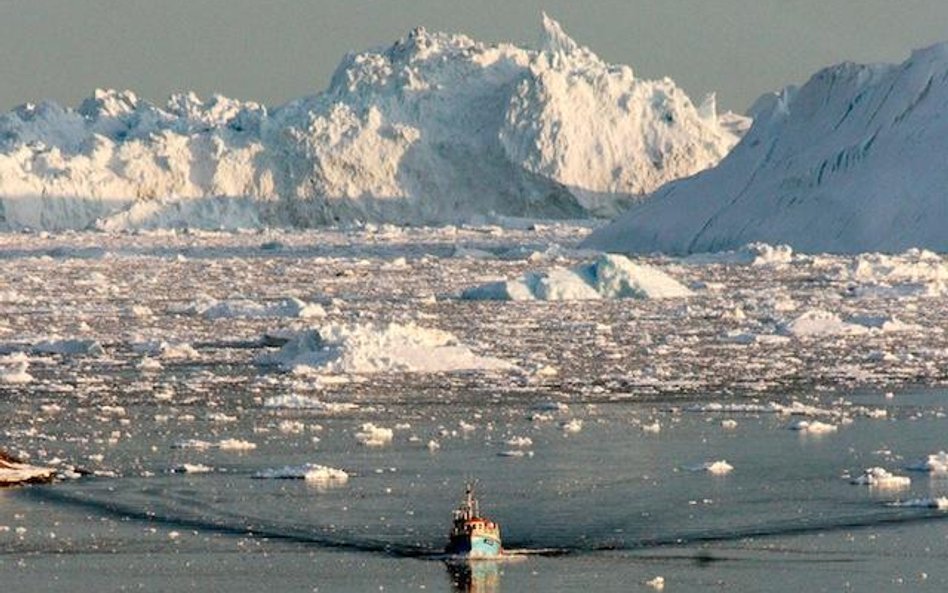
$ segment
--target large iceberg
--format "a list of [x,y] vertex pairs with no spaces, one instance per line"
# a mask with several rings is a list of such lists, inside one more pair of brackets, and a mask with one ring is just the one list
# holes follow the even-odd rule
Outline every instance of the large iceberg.
[[628,298],[650,299],[688,297],[693,293],[686,287],[664,272],[654,267],[634,262],[623,256],[612,254],[601,254],[595,261],[569,269],[555,268],[540,272],[531,272],[517,279],[493,282],[465,289],[460,298],[467,300],[506,300],[513,301],[534,300],[551,301]]
[[275,353],[263,355],[259,359],[260,364],[271,364],[299,372],[317,371],[327,373],[343,373],[364,374],[386,372],[447,372],[471,370],[501,371],[515,369],[513,365],[497,358],[477,355],[449,332],[407,324],[390,323],[386,325],[370,324],[328,324],[318,329],[303,331],[292,337]]
[[948,211],[944,188],[948,187],[948,169],[943,165],[948,153],[948,118],[944,117],[948,94],[948,43],[915,52],[900,65],[872,65],[840,64],[817,73],[803,87],[764,97],[751,111],[755,123],[741,142],[716,168],[666,186],[608,226],[594,233],[586,242],[586,247],[628,253],[657,251],[680,254],[734,249],[748,242],[786,243],[803,252],[900,252],[910,247],[922,247],[941,252],[948,250]]
[[747,118],[716,114],[712,96],[697,107],[671,79],[639,80],[628,66],[609,65],[566,35],[558,23],[544,16],[540,49],[480,43],[465,36],[415,30],[389,48],[348,55],[339,66],[327,90],[273,109],[216,96],[205,102],[191,93],[172,96],[165,108],[150,104],[129,91],[99,90],[74,110],[49,101],[24,105],[0,117],[0,229],[207,227],[305,226],[356,220],[422,223],[455,222],[492,214],[543,217],[608,215],[671,180],[695,173],[720,161],[747,127]]

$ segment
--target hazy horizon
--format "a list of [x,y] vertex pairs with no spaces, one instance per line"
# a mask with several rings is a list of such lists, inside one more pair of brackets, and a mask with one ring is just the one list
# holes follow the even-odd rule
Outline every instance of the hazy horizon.
[[803,82],[818,69],[839,62],[901,62],[915,49],[948,39],[948,4],[937,0],[911,0],[895,4],[886,0],[862,0],[857,4],[840,0],[748,0],[633,2],[605,1],[583,6],[563,0],[525,1],[511,5],[495,0],[476,3],[424,0],[386,0],[320,1],[306,4],[279,0],[267,3],[238,0],[165,1],[55,0],[0,0],[6,14],[0,25],[0,111],[23,103],[49,98],[73,107],[96,88],[130,89],[149,100],[162,103],[171,93],[192,90],[204,98],[214,93],[274,105],[323,90],[344,53],[388,45],[418,25],[433,30],[464,33],[483,42],[509,41],[532,48],[539,39],[541,10],[560,21],[568,33],[608,62],[631,65],[637,76],[648,78],[671,77],[698,101],[707,92],[717,92],[719,108],[743,111],[762,93]]

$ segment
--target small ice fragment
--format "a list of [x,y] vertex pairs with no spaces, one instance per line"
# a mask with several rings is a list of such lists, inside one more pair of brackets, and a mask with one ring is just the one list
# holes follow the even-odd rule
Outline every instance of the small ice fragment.
[[802,432],[800,433],[817,435],[837,432],[838,428],[836,425],[822,422],[815,420],[811,421],[801,420],[790,425],[788,429]]
[[519,436],[515,436],[506,440],[505,443],[507,446],[520,448],[524,448],[532,446],[533,442],[531,438],[527,437]]
[[721,421],[721,428],[728,430],[732,430],[736,428],[738,424],[736,420],[730,419],[726,419]]
[[734,467],[725,460],[720,460],[716,461],[711,461],[695,466],[687,468],[692,471],[701,472],[707,472],[716,475],[724,475],[733,471]]
[[665,578],[661,576],[657,576],[652,579],[645,582],[646,585],[654,589],[659,591],[663,590],[665,585]]
[[581,419],[573,419],[571,420],[562,422],[560,426],[565,432],[570,433],[577,433],[582,430],[583,422]]
[[378,427],[371,423],[365,423],[361,425],[360,431],[354,434],[359,443],[365,446],[380,447],[392,442],[394,434],[393,430],[388,428]]
[[661,430],[661,425],[658,420],[656,420],[649,424],[643,424],[640,429],[644,432],[658,434]]

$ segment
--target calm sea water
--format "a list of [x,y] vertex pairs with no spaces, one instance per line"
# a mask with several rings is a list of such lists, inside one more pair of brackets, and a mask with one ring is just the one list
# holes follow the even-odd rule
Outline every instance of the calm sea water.
[[[0,492],[0,573],[4,591],[101,591],[105,590],[298,591],[609,591],[652,590],[645,582],[663,576],[666,591],[719,590],[737,591],[944,590],[948,581],[948,512],[890,506],[891,501],[948,495],[948,482],[903,470],[907,464],[948,447],[945,391],[902,391],[889,400],[876,393],[845,394],[851,403],[888,409],[888,419],[859,418],[831,434],[810,437],[788,429],[791,418],[768,414],[701,413],[686,411],[690,401],[574,401],[544,422],[530,419],[544,401],[528,394],[491,398],[462,394],[449,400],[414,398],[407,392],[339,416],[302,410],[218,409],[238,419],[203,436],[243,438],[259,445],[249,452],[172,448],[173,444],[203,430],[156,423],[134,429],[115,449],[116,477],[96,477]],[[477,478],[483,512],[501,523],[506,547],[516,552],[508,562],[454,566],[439,559],[452,511],[470,478]],[[346,485],[320,487],[302,480],[262,480],[251,477],[259,470],[317,462],[350,472]],[[846,478],[874,465],[913,478],[909,489],[893,491],[851,485]],[[352,435],[364,421],[396,428],[393,443],[382,447],[361,447]],[[701,463],[726,459],[735,469],[721,477],[693,469]],[[214,471],[198,474],[170,474],[169,469],[183,462],[208,464]],[[501,456],[514,435],[532,439],[523,456]],[[62,446],[72,432],[69,421],[43,427]],[[128,406],[129,417],[148,417],[153,401]],[[304,424],[300,433],[273,429],[285,420]],[[428,451],[426,436],[439,433],[440,450]],[[560,424],[581,419],[581,430],[569,433]],[[644,432],[640,426],[658,420],[661,432]],[[735,429],[722,428],[722,419],[737,420]],[[839,394],[826,394],[830,406]]]

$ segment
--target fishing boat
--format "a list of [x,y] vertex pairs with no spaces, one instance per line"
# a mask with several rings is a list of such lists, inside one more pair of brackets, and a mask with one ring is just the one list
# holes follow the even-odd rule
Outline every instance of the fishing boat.
[[452,556],[473,559],[499,557],[503,552],[501,541],[499,524],[480,516],[478,502],[474,494],[474,487],[473,483],[467,483],[465,496],[458,508],[453,513],[453,525],[450,533],[449,542],[446,548],[446,553]]

